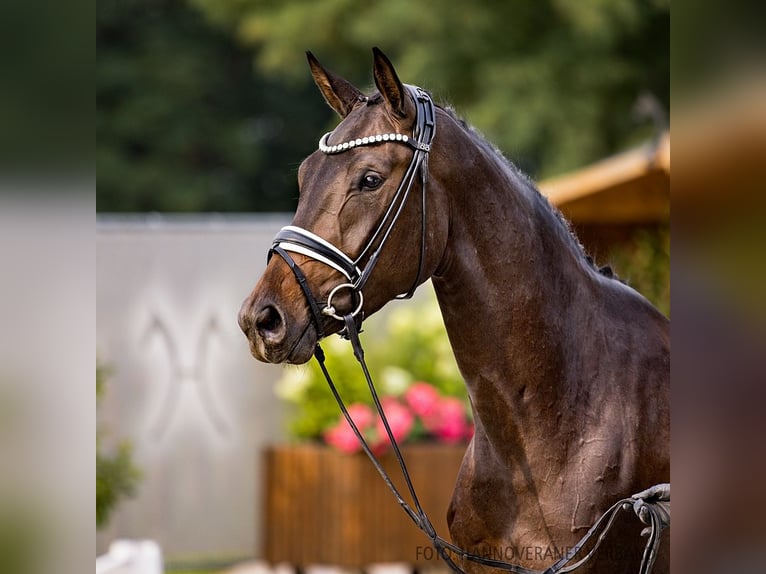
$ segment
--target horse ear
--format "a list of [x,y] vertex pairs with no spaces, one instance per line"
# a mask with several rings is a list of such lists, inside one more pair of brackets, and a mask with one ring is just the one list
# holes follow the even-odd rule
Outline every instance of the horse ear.
[[374,61],[374,79],[377,87],[389,108],[396,116],[402,118],[406,117],[406,97],[404,88],[396,73],[392,64],[383,52],[378,47],[373,47]]
[[329,106],[339,114],[341,118],[345,118],[351,111],[355,104],[366,99],[363,93],[346,80],[325,69],[309,50],[306,54],[311,71],[313,79]]

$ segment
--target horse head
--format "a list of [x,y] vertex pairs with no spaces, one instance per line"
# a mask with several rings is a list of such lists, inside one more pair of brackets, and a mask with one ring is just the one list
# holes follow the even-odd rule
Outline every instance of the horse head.
[[301,363],[309,361],[320,338],[343,329],[343,317],[352,314],[358,322],[401,294],[411,292],[434,273],[444,251],[449,220],[446,195],[440,192],[441,183],[432,174],[426,187],[428,165],[436,160],[430,146],[435,133],[435,109],[425,91],[401,83],[389,59],[375,48],[373,73],[378,92],[368,97],[344,79],[325,69],[311,53],[307,53],[312,76],[327,103],[343,119],[334,131],[322,137],[318,149],[305,159],[298,170],[300,196],[293,222],[275,237],[266,271],[241,307],[238,323],[250,342],[251,352],[259,361]]

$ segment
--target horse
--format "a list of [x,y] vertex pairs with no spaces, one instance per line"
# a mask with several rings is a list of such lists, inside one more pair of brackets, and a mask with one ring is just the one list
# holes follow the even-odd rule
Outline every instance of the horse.
[[[543,569],[576,543],[613,502],[656,483],[669,482],[669,320],[638,292],[594,264],[559,211],[552,207],[530,179],[447,106],[435,105],[430,144],[406,135],[425,128],[418,124],[420,90],[402,83],[389,59],[374,47],[372,72],[377,90],[369,96],[307,54],[312,77],[328,105],[342,118],[339,124],[301,164],[298,171],[299,199],[292,225],[279,234],[271,252],[289,244],[297,229],[304,239],[294,239],[290,256],[272,257],[258,283],[243,303],[237,318],[255,358],[264,362],[302,364],[310,359],[320,338],[345,329],[341,316],[367,316],[431,278],[452,349],[467,388],[476,429],[457,477],[447,516],[451,541],[465,550],[506,557],[527,568]],[[638,520],[617,520],[606,542],[581,572],[636,572],[643,547]],[[668,543],[661,546],[655,572],[669,571]],[[489,572],[487,565],[463,563],[470,573]],[[415,156],[422,158],[421,179],[411,174]],[[400,193],[408,177],[410,198]],[[313,252],[295,245],[314,245]]]

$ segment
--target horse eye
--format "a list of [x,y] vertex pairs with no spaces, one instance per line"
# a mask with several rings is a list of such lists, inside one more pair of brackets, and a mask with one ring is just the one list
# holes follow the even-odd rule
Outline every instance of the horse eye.
[[366,174],[362,179],[361,185],[363,189],[374,190],[381,186],[383,182],[382,178],[375,174]]

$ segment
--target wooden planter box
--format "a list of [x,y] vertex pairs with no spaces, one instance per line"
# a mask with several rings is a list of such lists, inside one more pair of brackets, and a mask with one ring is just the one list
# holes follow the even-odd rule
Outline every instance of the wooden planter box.
[[[270,447],[265,453],[266,482],[265,493],[264,557],[271,562],[288,562],[295,565],[324,564],[353,568],[362,568],[371,563],[388,562],[404,562],[416,565],[436,565],[428,538],[419,531],[399,505],[367,457],[362,453],[351,455],[341,453],[325,446],[309,444]],[[464,445],[415,444],[401,447],[421,503],[440,535],[449,538],[445,517],[465,449]],[[394,456],[389,453],[380,459],[404,497],[407,491]]]

